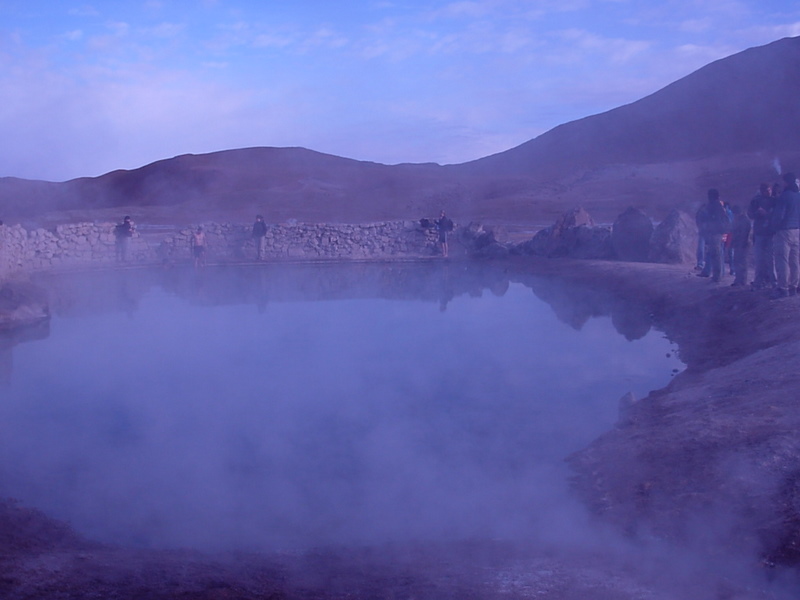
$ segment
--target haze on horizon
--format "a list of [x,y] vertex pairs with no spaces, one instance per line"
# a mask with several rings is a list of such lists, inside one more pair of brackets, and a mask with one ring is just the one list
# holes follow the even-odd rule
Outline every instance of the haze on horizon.
[[783,37],[800,35],[800,4],[786,0],[673,0],[653,4],[642,0],[375,0],[333,3],[317,0],[284,3],[249,0],[110,0],[100,3],[0,0],[0,136],[0,175],[57,181],[133,168],[176,155],[255,146],[299,146],[344,157],[393,164],[403,162],[460,163],[512,148],[558,125],[633,102],[715,60]]

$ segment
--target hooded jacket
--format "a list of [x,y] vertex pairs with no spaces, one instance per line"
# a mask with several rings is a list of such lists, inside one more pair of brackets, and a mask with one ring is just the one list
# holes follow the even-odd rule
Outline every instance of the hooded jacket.
[[777,200],[771,215],[770,223],[773,231],[800,229],[800,195],[796,185],[786,187]]

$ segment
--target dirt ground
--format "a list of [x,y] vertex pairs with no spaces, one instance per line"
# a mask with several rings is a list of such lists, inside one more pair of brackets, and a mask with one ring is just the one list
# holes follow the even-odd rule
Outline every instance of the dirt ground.
[[800,587],[794,568],[800,556],[800,466],[799,409],[800,296],[771,301],[762,293],[730,287],[731,277],[718,284],[696,277],[688,266],[517,258],[498,264],[516,282],[558,277],[574,284],[573,297],[604,298],[605,308],[621,331],[637,331],[640,318],[656,325],[677,345],[687,368],[666,387],[638,401],[615,428],[569,459],[575,471],[575,488],[600,521],[623,533],[632,545],[624,552],[607,547],[524,547],[491,541],[365,548],[325,548],[302,554],[251,554],[205,555],[186,550],[154,551],[105,546],[80,537],[66,525],[8,499],[0,502],[0,597],[7,600],[80,598],[317,599],[372,598],[390,599],[505,598],[574,599],[706,599],[795,598]]

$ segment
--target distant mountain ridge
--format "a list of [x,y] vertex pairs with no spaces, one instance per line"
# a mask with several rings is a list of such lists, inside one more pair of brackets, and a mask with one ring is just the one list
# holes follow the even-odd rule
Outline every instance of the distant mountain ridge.
[[800,132],[800,37],[783,39],[764,46],[753,48],[714,62],[642,99],[606,112],[561,125],[517,147],[464,165],[501,170],[507,173],[542,175],[550,168],[587,168],[616,164],[641,164],[693,160],[716,156],[764,152],[774,156],[799,150]]
[[114,171],[101,176],[54,183],[0,177],[0,218],[55,222],[60,219],[117,218],[124,211],[155,221],[183,223],[212,219],[249,219],[259,211],[272,223],[284,220],[353,222],[431,216],[444,207],[458,220],[541,224],[573,206],[582,205],[600,220],[610,220],[629,205],[640,207],[658,220],[673,208],[691,209],[704,197],[705,187],[718,187],[725,198],[739,203],[748,200],[761,180],[777,179],[773,159],[789,168],[800,169],[800,36],[749,49],[712,63],[638,101],[559,126],[519,146],[497,154],[458,165],[414,164],[388,165],[347,159],[300,148],[246,148],[166,159],[132,170]]

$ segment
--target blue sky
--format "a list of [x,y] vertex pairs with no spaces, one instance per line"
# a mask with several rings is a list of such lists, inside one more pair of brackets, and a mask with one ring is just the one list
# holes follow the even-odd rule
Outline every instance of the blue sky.
[[119,168],[129,169],[175,155],[253,146],[301,146],[341,156],[384,163],[415,162],[459,163],[511,148],[558,125],[637,100],[716,59],[787,36],[800,36],[800,4],[793,0],[475,0],[261,0],[106,0],[93,2],[0,0],[0,171],[0,175],[59,181],[80,176],[95,176]]

